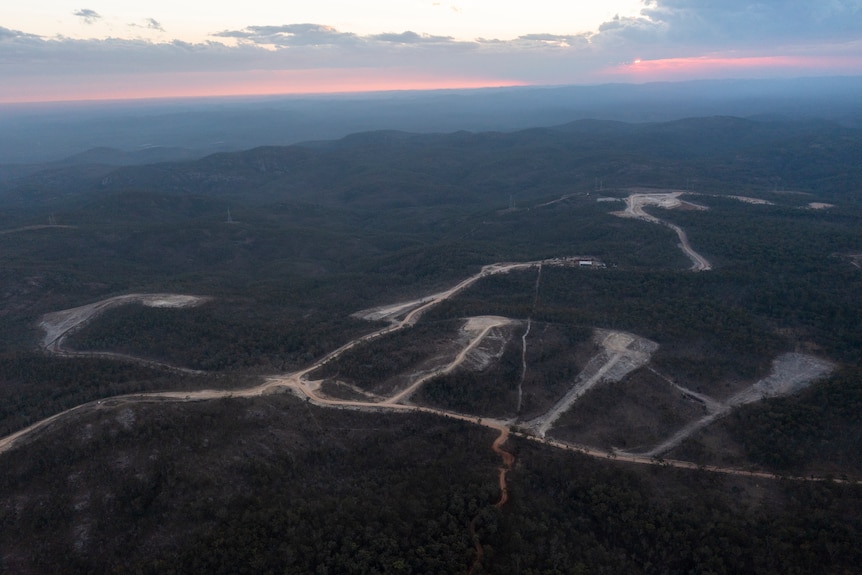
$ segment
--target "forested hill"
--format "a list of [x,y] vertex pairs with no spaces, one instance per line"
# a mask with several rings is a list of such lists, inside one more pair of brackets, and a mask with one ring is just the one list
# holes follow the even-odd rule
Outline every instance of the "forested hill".
[[817,121],[708,117],[649,124],[589,121],[511,132],[416,134],[394,131],[361,132],[338,140],[211,155],[197,160],[117,167],[124,155],[98,149],[70,163],[0,175],[0,573],[635,573],[857,573],[862,562],[862,453],[862,131]]
[[[412,134],[389,131],[360,133],[335,141],[216,154],[199,160],[121,167],[80,163],[67,167],[55,167],[0,183],[0,203],[22,206],[29,204],[61,204],[81,194],[106,194],[130,190],[177,194],[191,194],[260,204],[287,199],[321,205],[376,209],[382,207],[460,205],[494,207],[562,194],[574,188],[643,186],[668,187],[723,194],[729,190],[755,196],[778,191],[812,192],[827,200],[855,203],[862,201],[862,131],[823,121],[756,120],[728,117],[714,117],[642,124],[583,120],[552,128],[538,128],[509,133]],[[98,154],[81,155],[82,162],[103,157]]]

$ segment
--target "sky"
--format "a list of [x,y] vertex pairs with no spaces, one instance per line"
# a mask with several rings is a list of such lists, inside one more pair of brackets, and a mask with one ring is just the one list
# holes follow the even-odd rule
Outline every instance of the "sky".
[[528,0],[313,0],[260,0],[193,2],[185,0],[31,0],[0,5],[0,103],[175,97],[358,92],[388,90],[481,88],[503,86],[591,84],[698,79],[862,75],[862,0]]

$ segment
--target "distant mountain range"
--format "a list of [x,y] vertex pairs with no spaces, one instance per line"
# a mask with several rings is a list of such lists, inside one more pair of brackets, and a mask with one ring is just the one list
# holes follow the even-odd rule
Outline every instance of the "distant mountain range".
[[375,208],[394,205],[507,204],[510,195],[521,201],[549,196],[568,186],[655,186],[720,191],[731,181],[748,191],[815,191],[826,199],[838,194],[845,201],[856,201],[854,190],[862,190],[862,167],[858,162],[862,131],[833,121],[757,119],[718,116],[636,124],[602,120],[579,120],[551,128],[534,128],[513,132],[455,132],[447,134],[414,134],[397,131],[380,131],[352,134],[341,139],[286,146],[269,146],[193,159],[194,153],[184,148],[155,148],[134,152],[99,147],[51,164],[7,167],[0,178],[0,202],[15,205],[59,203],[82,194],[102,194],[133,190],[173,194],[188,194],[261,203],[286,199],[332,206]]
[[[336,139],[355,132],[389,129],[420,133],[469,131],[514,131],[536,126],[553,126],[580,119],[596,119],[632,122],[662,122],[689,117],[720,115],[764,118],[824,118],[849,126],[862,126],[862,78],[856,77],[767,80],[715,80],[672,83],[624,84],[385,93],[303,97],[227,98],[18,105],[0,105],[0,165],[53,162],[95,148],[108,147],[145,157],[155,149],[180,148],[197,157],[219,151],[233,151],[267,145],[285,145],[324,139]],[[139,163],[128,158],[103,156],[101,162]]]

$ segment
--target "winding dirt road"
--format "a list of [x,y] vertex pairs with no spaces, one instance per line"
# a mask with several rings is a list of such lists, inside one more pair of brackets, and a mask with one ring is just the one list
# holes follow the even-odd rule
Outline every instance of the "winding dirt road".
[[[509,428],[505,425],[499,426],[500,434],[492,445],[492,450],[502,458],[503,462],[503,466],[499,468],[499,478],[500,498],[493,506],[498,509],[503,507],[508,500],[508,491],[506,479],[507,472],[514,466],[515,456],[501,448],[509,438]],[[479,567],[484,557],[484,551],[475,529],[477,520],[480,515],[475,515],[468,524],[468,530],[473,541],[476,552],[473,563],[468,571],[468,574],[474,573]]]
[[[684,204],[678,197],[685,192],[666,192],[664,193],[636,193],[629,195],[626,199],[626,209],[622,212],[615,212],[615,215],[643,220],[665,226],[675,231],[680,241],[680,247],[686,255],[692,262],[692,271],[707,271],[712,269],[710,262],[705,258],[692,249],[686,233],[678,226],[660,219],[645,212],[643,208],[648,205],[653,205],[668,209],[674,208]],[[696,206],[693,204],[686,204],[690,206]],[[704,208],[697,206],[700,210]]]
[[492,449],[496,454],[500,456],[503,462],[503,466],[499,468],[499,484],[501,493],[500,498],[494,506],[498,508],[502,508],[508,500],[508,492],[506,479],[507,473],[513,467],[515,460],[514,455],[501,448],[507,442],[509,435],[509,426],[500,426],[500,434],[496,440],[492,443]]
[[[381,402],[335,399],[323,396],[318,391],[320,382],[306,380],[307,375],[360,343],[414,324],[424,311],[451,297],[485,276],[543,265],[561,265],[560,259],[533,262],[492,264],[448,290],[423,299],[362,312],[363,316],[389,320],[390,325],[349,342],[301,370],[290,374],[270,376],[257,386],[234,391],[214,390],[162,392],[116,396],[83,404],[51,416],[1,439],[0,454],[15,448],[45,429],[75,414],[89,410],[103,409],[131,403],[173,401],[200,401],[233,397],[250,397],[290,391],[318,406],[375,411],[421,412],[468,422],[497,430],[501,433],[491,448],[504,460],[500,475],[501,498],[497,505],[502,506],[507,501],[506,474],[514,462],[514,457],[501,448],[508,438],[513,422],[448,411],[440,409],[403,403],[421,384],[422,380]],[[64,353],[62,338],[109,307],[134,301],[156,306],[196,305],[205,300],[196,296],[169,294],[133,294],[46,315],[40,324],[46,332],[42,343],[47,350],[57,353]],[[516,436],[553,447],[583,454],[588,456],[639,464],[658,465],[753,477],[776,478],[773,474],[733,468],[697,465],[691,462],[661,459],[647,454],[636,454],[607,451],[546,438],[522,432],[512,433]],[[627,372],[630,366],[647,362],[655,344],[629,334],[607,332],[602,341],[605,351],[612,353],[587,381],[594,383],[604,377],[618,363],[625,363],[623,370]],[[472,319],[468,324],[475,335],[458,355],[443,371],[450,371],[462,363],[468,355],[494,327],[503,325],[510,320],[496,316]],[[788,383],[778,376],[761,381],[755,391],[735,396],[728,403],[735,405],[757,394],[775,393],[783,385],[798,386],[804,383],[801,379],[794,379]],[[553,407],[540,423],[549,425],[555,411]],[[811,369],[820,374],[824,367],[814,365]],[[563,412],[558,403],[556,412]]]
[[[419,410],[473,422],[477,419],[473,416],[401,404],[401,400],[413,393],[427,378],[416,383],[397,396],[388,398],[384,403],[331,399],[316,393],[320,383],[307,381],[305,376],[359,344],[414,324],[425,311],[465,289],[483,277],[508,272],[514,269],[527,269],[543,262],[532,262],[491,264],[483,267],[480,272],[460,282],[450,289],[419,300],[387,306],[377,318],[391,321],[390,325],[355,339],[334,350],[302,370],[290,374],[267,377],[261,385],[250,388],[231,391],[218,390],[178,391],[122,395],[86,403],[56,414],[0,439],[0,454],[10,450],[23,440],[76,412],[113,406],[118,404],[169,400],[178,401],[199,401],[230,397],[252,397],[289,390],[320,406],[369,409]],[[196,305],[208,300],[204,297],[176,294],[129,294],[111,298],[83,306],[46,314],[39,323],[45,334],[41,343],[48,352],[63,355],[89,355],[99,352],[76,352],[66,349],[63,344],[67,336],[107,310],[124,304],[139,303],[155,307],[180,307]],[[471,349],[475,348],[492,328],[510,321],[505,318],[485,318],[480,331],[443,371],[450,371],[462,363]],[[133,356],[115,354],[114,358],[143,361]],[[167,366],[180,371],[184,368]],[[406,312],[402,320],[397,317]]]
[[128,294],[99,301],[95,303],[46,314],[42,318],[39,325],[45,333],[42,343],[43,348],[53,354],[68,357],[84,357],[114,359],[136,363],[144,366],[186,374],[197,375],[205,372],[173,365],[158,361],[121,353],[102,351],[79,351],[70,349],[64,345],[67,337],[75,331],[81,328],[106,311],[119,306],[134,303],[140,303],[149,307],[174,308],[194,307],[208,301],[208,297],[173,294]]
[[69,334],[85,325],[106,311],[113,308],[134,303],[140,303],[149,307],[174,308],[193,307],[209,301],[209,297],[163,293],[161,294],[129,294],[110,298],[86,305],[46,314],[41,319],[39,326],[45,333],[42,344],[45,349],[54,353],[63,353],[69,355],[79,353],[66,349],[63,345],[65,339]]

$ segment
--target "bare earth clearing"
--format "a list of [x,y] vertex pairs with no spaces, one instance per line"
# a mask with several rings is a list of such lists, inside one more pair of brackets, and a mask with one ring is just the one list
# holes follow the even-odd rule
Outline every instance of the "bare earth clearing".
[[599,330],[596,335],[596,340],[603,349],[589,361],[567,393],[546,413],[525,424],[539,437],[544,438],[548,430],[564,412],[571,408],[574,403],[597,384],[609,381],[619,381],[631,372],[648,363],[652,354],[659,346],[653,342],[628,333]]
[[62,346],[64,338],[72,331],[81,327],[108,309],[132,303],[139,303],[151,307],[161,307],[178,308],[195,306],[205,302],[208,298],[198,296],[170,294],[128,294],[107,299],[91,304],[51,313],[45,314],[39,325],[45,332],[42,344],[48,350],[57,353],[62,351],[68,353]]
[[728,414],[733,408],[769,397],[776,397],[791,394],[805,387],[814,381],[826,375],[834,369],[834,365],[821,359],[798,353],[788,353],[780,356],[774,360],[770,375],[731,397],[726,402],[721,402],[678,386],[680,390],[703,403],[708,412],[705,416],[687,425],[669,438],[641,455],[653,457],[666,453],[699,430],[721,417]]
[[[290,374],[269,376],[258,386],[236,391],[208,390],[184,392],[180,391],[126,395],[83,404],[45,419],[0,440],[0,454],[13,448],[22,440],[29,437],[75,412],[113,407],[134,402],[198,401],[230,397],[246,397],[290,391],[319,406],[369,410],[395,410],[427,413],[467,421],[501,431],[493,449],[503,458],[504,466],[500,472],[501,506],[506,500],[505,475],[514,460],[501,447],[516,420],[506,421],[411,404],[408,399],[431,377],[453,371],[467,361],[491,331],[512,322],[508,318],[489,316],[468,319],[462,329],[468,336],[463,339],[463,347],[451,362],[413,381],[411,385],[385,398],[376,398],[372,401],[329,398],[320,392],[320,381],[309,381],[307,375],[360,343],[414,324],[424,311],[456,294],[485,276],[544,265],[563,265],[565,260],[553,259],[533,262],[493,264],[449,289],[425,298],[356,313],[360,317],[389,321],[390,325],[349,342],[302,370]],[[639,454],[603,450],[544,438],[555,420],[593,387],[609,381],[619,381],[636,369],[648,364],[657,344],[635,335],[621,332],[597,330],[595,338],[601,348],[577,377],[567,393],[544,414],[528,422],[520,422],[516,435],[552,446],[593,456],[634,463],[705,469],[723,473],[773,478],[771,474],[731,468],[706,467],[683,461],[657,459],[656,455],[667,451],[696,431],[735,407],[761,398],[793,393],[832,370],[831,363],[801,354],[787,354],[777,359],[769,376],[722,403],[674,384],[680,391],[704,403],[710,413],[647,452]],[[42,343],[45,349],[54,353],[67,353],[61,345],[65,336],[110,307],[135,302],[158,307],[181,307],[201,304],[206,298],[171,294],[132,294],[46,315],[40,324],[46,333]]]
[[429,372],[402,391],[386,400],[383,404],[392,404],[408,400],[425,382],[436,376],[447,374],[463,364],[471,352],[475,352],[484,339],[488,336],[493,328],[505,325],[512,321],[507,318],[492,316],[470,318],[462,329],[473,336],[451,363],[441,369]]
[[692,271],[706,271],[712,269],[710,262],[693,250],[689,243],[687,235],[680,227],[650,215],[643,210],[645,206],[653,205],[667,209],[678,208],[684,206],[690,209],[704,210],[704,207],[680,200],[679,196],[685,193],[681,191],[673,191],[669,192],[633,193],[626,198],[626,209],[622,212],[611,212],[620,217],[634,218],[666,226],[675,231],[680,241],[680,247],[686,255],[692,262]]
[[171,294],[128,294],[107,299],[99,302],[44,315],[39,325],[46,333],[41,344],[46,350],[57,355],[87,357],[100,357],[130,361],[149,366],[183,373],[198,374],[202,372],[121,353],[98,351],[77,351],[66,348],[63,344],[69,334],[82,327],[107,310],[119,306],[134,303],[139,303],[149,307],[166,308],[180,308],[198,306],[210,298],[198,296]]

